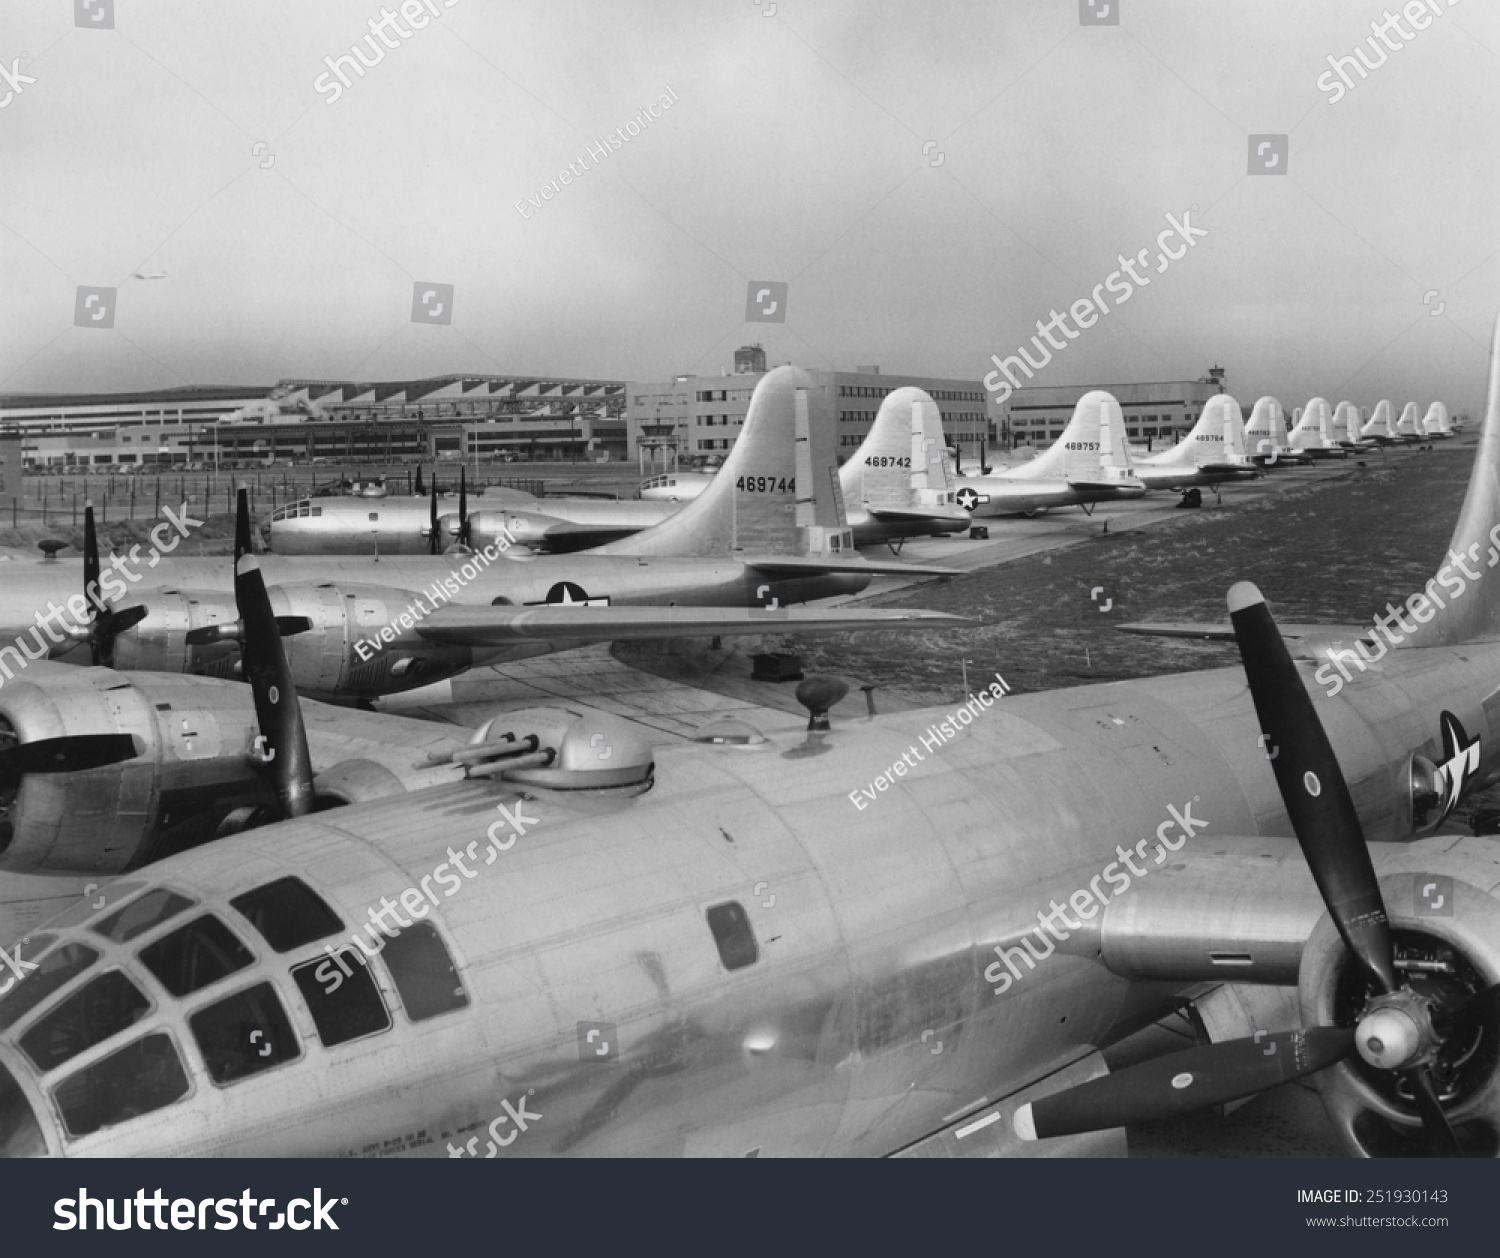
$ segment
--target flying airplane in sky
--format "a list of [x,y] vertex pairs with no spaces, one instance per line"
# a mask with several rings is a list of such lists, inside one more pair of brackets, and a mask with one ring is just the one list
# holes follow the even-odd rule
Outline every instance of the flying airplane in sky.
[[1097,389],[1082,396],[1062,434],[1049,448],[1030,461],[986,475],[957,477],[955,501],[975,519],[1003,515],[1033,515],[1050,508],[1077,505],[1090,513],[1094,503],[1143,496],[1147,487],[1133,474],[1122,413],[1115,397]]
[[1433,401],[1422,420],[1422,430],[1429,439],[1448,439],[1455,435],[1450,421],[1448,409],[1442,401]]
[[[799,608],[786,605],[859,592],[877,575],[953,576],[953,569],[864,559],[855,551],[833,473],[832,434],[808,423],[806,373],[782,366],[761,379],[752,398],[745,429],[712,489],[654,528],[587,554],[520,559],[502,538],[472,537],[473,554],[421,557],[264,557],[263,565],[298,687],[314,697],[363,698],[409,689],[473,667],[628,637],[668,637],[952,624],[953,620],[891,611]],[[152,567],[139,563],[132,589],[118,573],[133,570],[116,555],[101,577],[65,560],[13,565],[0,596],[0,645],[0,662],[77,649],[77,637],[50,648],[39,623],[92,585],[100,605],[87,635],[94,662],[123,667],[233,675],[238,656],[236,614],[227,566],[221,560],[160,558]]]
[[1283,407],[1275,397],[1262,396],[1255,404],[1245,430],[1245,440],[1249,458],[1258,465],[1266,467],[1283,466],[1306,466],[1312,461],[1309,455],[1293,449],[1289,444]]
[[1293,449],[1309,456],[1315,460],[1340,459],[1346,458],[1348,453],[1337,439],[1328,402],[1323,397],[1313,397],[1302,410],[1300,418],[1290,434],[1289,443]]
[[[773,714],[706,727],[696,742],[653,748],[610,717],[586,718],[549,745],[550,763],[499,758],[468,781],[290,820],[158,861],[102,909],[85,900],[30,941],[38,970],[0,996],[0,1149],[15,1156],[405,1156],[942,1154],[1119,1152],[1121,1126],[1239,1099],[1290,1079],[1312,1077],[1340,1143],[1362,1157],[1500,1152],[1500,918],[1492,840],[1432,834],[1467,793],[1500,775],[1500,577],[1484,558],[1500,525],[1500,327],[1496,327],[1487,413],[1467,496],[1443,567],[1406,605],[1414,619],[1332,698],[1287,649],[1260,591],[1241,582],[1227,600],[1244,666],[1015,697],[995,686],[957,706],[833,723],[826,715],[842,686],[825,678],[803,683],[808,729]],[[1215,1023],[1217,1041],[1108,1074],[1099,1048],[1227,985],[1243,993],[1296,987],[1300,1016]],[[308,796],[284,779],[278,798]]]
[[1219,484],[1224,481],[1258,474],[1259,469],[1245,456],[1243,431],[1238,402],[1225,393],[1209,399],[1191,431],[1174,446],[1154,454],[1131,456],[1136,477],[1150,489],[1170,489]]

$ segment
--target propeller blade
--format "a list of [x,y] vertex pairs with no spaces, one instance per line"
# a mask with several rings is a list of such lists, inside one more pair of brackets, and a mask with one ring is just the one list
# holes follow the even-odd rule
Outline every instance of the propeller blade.
[[1373,977],[1382,995],[1397,990],[1392,938],[1383,900],[1358,818],[1343,774],[1313,704],[1261,593],[1252,583],[1239,582],[1230,589],[1227,603],[1262,732],[1273,749],[1271,764],[1297,838],[1331,918],[1350,951]]
[[142,754],[143,745],[134,735],[120,733],[116,734],[68,735],[15,744],[0,749],[0,777],[12,779],[29,774],[69,773],[92,769],[132,759]]
[[1422,1066],[1403,1073],[1412,1086],[1415,1100],[1431,1150],[1435,1156],[1463,1157],[1463,1150],[1443,1110],[1429,1066]]
[[[237,560],[235,570],[235,597],[243,630],[242,647],[243,671],[252,688],[259,728],[266,748],[266,760],[285,817],[299,817],[312,811],[314,801],[311,759],[298,698],[281,641],[281,635],[255,555],[246,553]],[[239,522],[248,520],[248,494],[242,487],[238,499]]]
[[459,540],[461,544],[467,547],[469,543],[469,526],[467,506],[466,479],[465,465],[460,464],[459,518]]
[[422,466],[419,464],[416,471],[416,477],[414,490],[415,496],[425,496],[428,491],[424,482]]
[[1345,1028],[1319,1027],[1308,1030],[1285,1031],[1207,1045],[1143,1062],[1019,1107],[1012,1120],[1016,1134],[1026,1140],[1062,1136],[1162,1119],[1249,1096],[1272,1087],[1320,1071],[1355,1052],[1354,1031]]
[[102,654],[100,644],[94,631],[106,607],[100,592],[101,565],[92,502],[86,499],[84,522],[84,594],[91,607],[89,619],[91,662],[96,666],[100,665]]
[[247,502],[247,489],[242,485],[237,488],[240,501],[246,503],[245,509],[237,509],[236,527],[233,557],[236,567],[242,555],[255,553]]
[[432,556],[440,554],[442,549],[440,531],[437,484],[435,479],[431,489],[430,501],[429,552]]

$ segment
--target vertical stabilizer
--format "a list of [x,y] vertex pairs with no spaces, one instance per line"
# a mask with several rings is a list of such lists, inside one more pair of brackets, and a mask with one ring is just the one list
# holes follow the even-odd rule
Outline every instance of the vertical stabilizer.
[[784,365],[765,374],[755,388],[740,435],[716,475],[701,494],[664,521],[631,537],[600,547],[591,553],[640,556],[709,557],[800,555],[823,550],[816,530],[840,530],[845,522],[837,485],[834,424],[817,422],[814,398],[819,389],[804,370]]
[[1426,435],[1445,437],[1453,435],[1448,409],[1442,401],[1433,401],[1427,411],[1422,422],[1422,428]]
[[1267,458],[1284,450],[1287,445],[1284,409],[1275,397],[1263,396],[1255,402],[1250,420],[1246,426],[1245,439],[1251,458]]
[[1007,480],[1058,478],[1075,483],[1118,482],[1121,473],[1128,474],[1132,466],[1127,447],[1125,426],[1119,402],[1107,391],[1095,390],[1087,393],[1078,401],[1068,425],[1051,447],[1023,466],[1004,473]]
[[1328,402],[1323,397],[1314,397],[1302,408],[1299,419],[1291,434],[1290,443],[1293,449],[1308,450],[1328,448],[1337,445],[1332,439],[1331,413]]
[[1361,436],[1365,438],[1381,437],[1394,438],[1394,405],[1388,400],[1381,400],[1377,404],[1370,418],[1361,431]]
[[1360,442],[1360,433],[1362,422],[1358,408],[1349,400],[1338,402],[1334,415],[1334,432],[1336,440],[1342,443],[1356,444]]
[[838,472],[845,502],[871,509],[909,510],[943,499],[926,497],[927,490],[942,494],[953,488],[944,455],[945,441],[940,410],[929,394],[919,388],[908,386],[893,390],[883,401],[871,429],[857,451]]
[[1396,436],[1419,438],[1425,435],[1420,421],[1416,402],[1408,402],[1404,406],[1396,426]]

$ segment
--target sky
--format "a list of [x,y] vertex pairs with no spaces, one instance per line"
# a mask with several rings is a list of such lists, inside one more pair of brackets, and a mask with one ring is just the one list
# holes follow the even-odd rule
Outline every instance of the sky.
[[[1070,322],[1035,384],[1100,384],[1199,377],[1215,362],[1242,403],[1270,392],[1291,408],[1311,397],[1444,401],[1456,412],[1480,413],[1490,326],[1500,308],[1500,7],[1470,0],[1408,4],[1427,25],[1382,4],[1264,0],[938,0],[923,4],[837,0],[399,0],[386,6],[361,0],[0,0],[0,393],[271,383],[281,378],[400,379],[471,371],[651,380],[729,368],[736,345],[762,342],[772,363],[977,379],[1145,249],[1144,284],[1083,327]],[[1329,67],[1365,39],[1366,76]],[[1187,216],[1193,242],[1160,234]]]

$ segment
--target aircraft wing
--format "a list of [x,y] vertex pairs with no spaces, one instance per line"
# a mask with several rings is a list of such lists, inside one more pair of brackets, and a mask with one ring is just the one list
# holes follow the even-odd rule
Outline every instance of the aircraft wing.
[[741,562],[763,574],[793,577],[837,573],[865,574],[873,577],[890,575],[931,577],[965,575],[961,570],[937,566],[863,559],[859,557],[841,560],[818,556],[779,556],[743,557]]
[[419,623],[416,630],[426,640],[452,645],[499,646],[523,640],[593,641],[694,636],[729,636],[787,632],[842,632],[869,629],[904,630],[969,628],[981,623],[977,620],[932,611],[900,609],[687,607],[623,606],[524,607],[452,605],[438,609]]
[[[1155,636],[1194,640],[1235,642],[1235,632],[1229,623],[1169,622],[1134,622],[1117,625],[1118,631],[1144,636]],[[1343,624],[1279,624],[1282,636],[1290,640],[1309,638],[1352,641],[1364,636],[1370,631],[1370,626]]]

